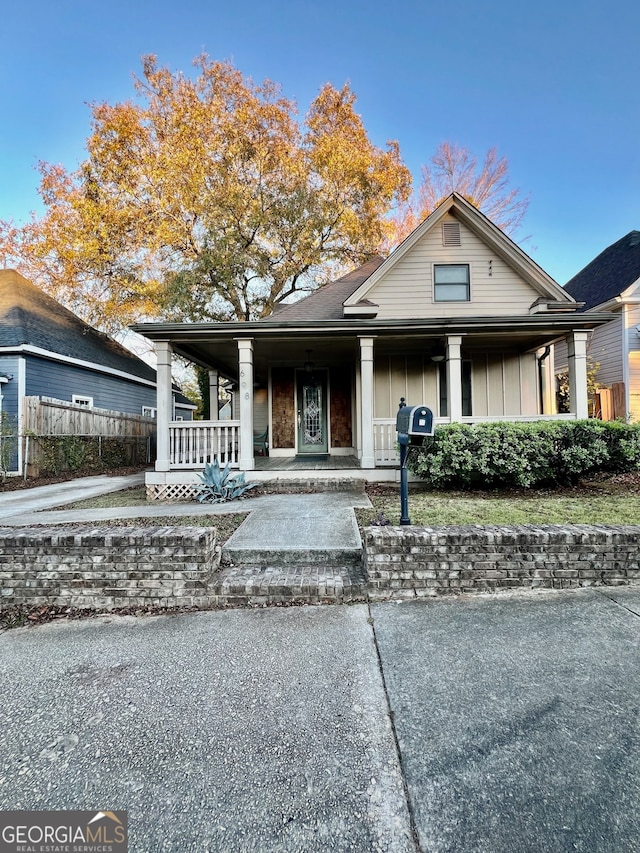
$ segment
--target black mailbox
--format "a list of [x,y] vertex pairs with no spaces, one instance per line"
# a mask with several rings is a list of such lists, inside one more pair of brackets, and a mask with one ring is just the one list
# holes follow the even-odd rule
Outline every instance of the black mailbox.
[[396,424],[396,431],[400,434],[405,434],[411,437],[431,436],[434,434],[433,419],[433,412],[427,407],[423,405],[414,407],[406,406],[402,406],[397,413]]

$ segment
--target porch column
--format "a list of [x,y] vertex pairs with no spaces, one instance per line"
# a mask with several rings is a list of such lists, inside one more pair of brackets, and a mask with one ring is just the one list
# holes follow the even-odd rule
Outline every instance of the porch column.
[[588,418],[587,369],[587,361],[586,348],[589,332],[585,331],[575,331],[567,337],[569,382],[570,412],[575,414],[578,419]]
[[172,372],[171,368],[172,356],[172,347],[167,341],[157,341],[155,347],[157,362],[156,382],[157,390],[157,445],[155,470],[166,472],[170,470],[170,447],[169,424],[172,419]]
[[240,431],[240,455],[239,462],[241,470],[254,470],[253,443],[253,339],[237,339],[239,354],[239,387],[238,391],[239,399]]
[[451,422],[460,422],[462,417],[462,373],[461,348],[462,336],[446,335],[446,361],[447,383],[448,405],[448,415]]
[[218,402],[219,398],[219,375],[217,369],[211,369],[208,371],[209,377],[209,420],[217,420],[219,415],[219,406]]
[[375,468],[373,425],[374,380],[373,369],[373,359],[374,337],[360,337],[360,379],[361,393],[360,422],[361,426],[360,433],[361,448],[362,452],[361,459],[361,468]]

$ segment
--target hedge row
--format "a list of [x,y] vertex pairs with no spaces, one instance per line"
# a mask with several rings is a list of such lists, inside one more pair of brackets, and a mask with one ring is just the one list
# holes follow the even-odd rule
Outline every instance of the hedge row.
[[434,488],[451,487],[493,488],[499,486],[530,487],[573,483],[583,476],[602,471],[619,472],[638,470],[640,466],[640,425],[593,420],[512,423],[500,422],[473,425],[455,424],[438,427],[433,437],[424,439],[421,447],[410,452],[407,467]]

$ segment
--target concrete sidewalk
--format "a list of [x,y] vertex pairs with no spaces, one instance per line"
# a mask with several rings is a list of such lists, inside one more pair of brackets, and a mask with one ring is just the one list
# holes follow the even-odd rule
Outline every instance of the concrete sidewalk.
[[0,809],[127,809],[132,852],[234,853],[515,853],[519,851],[625,853],[637,852],[640,835],[640,756],[638,644],[640,640],[640,591],[627,589],[594,589],[571,592],[474,597],[446,601],[222,611],[163,617],[104,617],[12,630],[0,635]]

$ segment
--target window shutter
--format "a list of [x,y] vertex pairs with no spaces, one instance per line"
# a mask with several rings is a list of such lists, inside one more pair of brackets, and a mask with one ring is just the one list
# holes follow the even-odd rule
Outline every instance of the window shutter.
[[443,246],[460,246],[461,244],[460,224],[457,222],[444,222],[442,225],[442,240]]

